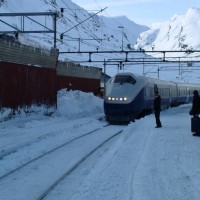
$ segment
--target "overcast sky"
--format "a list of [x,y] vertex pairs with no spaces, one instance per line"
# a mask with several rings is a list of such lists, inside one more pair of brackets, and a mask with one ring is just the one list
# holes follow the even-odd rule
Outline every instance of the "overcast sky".
[[185,14],[189,8],[196,7],[200,9],[200,0],[73,0],[71,1],[87,10],[99,10],[103,8],[108,7],[103,14],[103,15],[108,16],[118,16],[125,15],[130,19],[136,23],[145,25],[149,26],[153,23],[158,22],[168,21],[174,14]]

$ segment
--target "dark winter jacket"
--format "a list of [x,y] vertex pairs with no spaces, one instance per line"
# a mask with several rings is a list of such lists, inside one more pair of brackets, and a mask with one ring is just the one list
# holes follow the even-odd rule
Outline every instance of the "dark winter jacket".
[[193,102],[191,111],[191,115],[196,115],[200,114],[200,96],[197,94],[196,93],[193,97]]
[[155,97],[154,102],[154,111],[160,112],[161,110],[161,99],[160,95],[159,95]]

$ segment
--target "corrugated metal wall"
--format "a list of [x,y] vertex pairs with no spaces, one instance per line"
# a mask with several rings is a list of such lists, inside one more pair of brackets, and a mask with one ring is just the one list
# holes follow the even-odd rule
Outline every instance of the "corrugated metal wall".
[[55,105],[57,100],[56,83],[56,70],[52,69],[37,67],[30,66],[19,64],[4,62],[0,62],[0,106],[5,107],[16,108],[22,106],[28,106],[34,103],[37,104],[42,104],[44,103],[48,105]]
[[[75,77],[75,73],[73,77],[69,76],[71,72],[70,72],[68,68],[69,75],[61,76],[63,75],[58,75],[55,69],[50,69],[42,67],[38,67],[6,62],[0,61],[0,108],[7,107],[15,109],[19,107],[25,106],[29,106],[32,104],[42,104],[51,105],[55,106],[57,101],[57,91],[64,88],[68,90],[79,90],[85,92],[92,92],[96,95],[100,95],[100,78],[97,77],[102,73],[99,69],[93,69],[93,68],[85,70],[85,69],[80,67],[72,69],[77,71],[77,76],[84,76],[82,77]],[[93,74],[95,74],[94,78],[91,78]]]
[[68,90],[79,90],[85,92],[92,92],[96,95],[99,95],[100,89],[100,79],[91,79],[74,77],[58,76],[57,77],[57,90],[59,90],[65,88]]
[[7,107],[15,109],[24,106],[29,106],[32,104],[37,104],[56,105],[57,99],[57,91],[63,88],[67,88],[69,90],[80,90],[84,92],[92,92],[96,95],[99,95],[100,87],[100,79],[102,70],[99,68],[83,66],[78,65],[71,62],[61,62],[57,62],[59,52],[58,49],[52,49],[49,51],[27,46],[20,43],[16,43],[15,41],[0,38],[0,108]]
[[85,66],[81,66],[74,63],[68,62],[63,62],[59,61],[57,64],[57,90],[59,90],[63,88],[65,88],[69,90],[80,90],[84,92],[92,92],[96,95],[99,95],[101,85],[100,81],[102,70],[101,68],[91,67]]

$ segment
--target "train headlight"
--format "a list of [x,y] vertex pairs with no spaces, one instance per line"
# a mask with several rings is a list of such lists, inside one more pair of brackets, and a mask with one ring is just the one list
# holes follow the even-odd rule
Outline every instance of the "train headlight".
[[122,98],[118,98],[118,100],[123,101],[127,101],[129,99],[126,97],[120,97]]
[[108,100],[111,101],[127,101],[129,99],[126,97],[119,97],[121,98],[117,97],[116,98],[114,97],[108,97]]

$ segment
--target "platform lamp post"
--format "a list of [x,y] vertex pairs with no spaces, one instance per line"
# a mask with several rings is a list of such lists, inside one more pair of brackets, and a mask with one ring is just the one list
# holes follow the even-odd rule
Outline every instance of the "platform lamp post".
[[118,26],[119,29],[121,29],[122,37],[122,47],[121,48],[123,52],[123,40],[124,30],[124,26]]
[[104,58],[104,97],[106,94],[106,62]]

